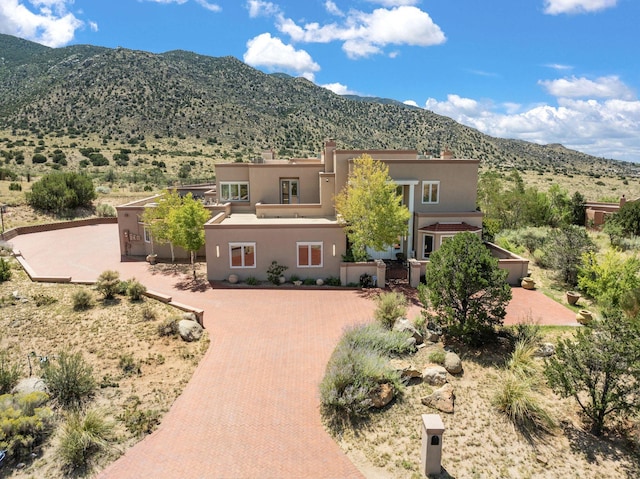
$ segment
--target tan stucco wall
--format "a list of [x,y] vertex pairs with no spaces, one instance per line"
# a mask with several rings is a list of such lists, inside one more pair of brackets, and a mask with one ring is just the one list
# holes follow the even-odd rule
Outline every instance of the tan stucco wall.
[[[301,279],[312,278],[326,278],[330,276],[338,277],[340,273],[340,263],[346,250],[346,240],[342,228],[337,225],[239,225],[235,225],[228,227],[223,224],[209,224],[205,225],[207,268],[207,275],[210,280],[224,280],[233,273],[243,280],[251,276],[259,280],[267,280],[266,272],[272,261],[276,261],[282,265],[289,266],[284,276],[298,275]],[[247,242],[256,244],[256,268],[230,268],[229,244],[234,242]],[[323,267],[297,268],[297,251],[296,242],[323,242]],[[335,257],[332,251],[335,244]]]

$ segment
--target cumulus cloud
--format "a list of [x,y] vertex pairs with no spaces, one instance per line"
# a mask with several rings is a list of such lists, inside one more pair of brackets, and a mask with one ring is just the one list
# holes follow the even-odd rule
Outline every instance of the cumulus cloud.
[[431,98],[426,101],[425,108],[449,117],[461,123],[496,137],[521,139],[541,144],[560,143],[570,148],[596,156],[631,161],[640,161],[640,138],[637,134],[640,129],[640,101],[636,99],[594,99],[558,98],[556,106],[543,104],[524,107],[514,103],[498,105],[450,94],[444,102]]
[[279,14],[277,27],[281,32],[287,34],[294,42],[326,43],[334,41],[343,41],[343,49],[350,58],[360,58],[383,52],[383,48],[388,45],[401,45],[424,46],[439,45],[447,40],[439,26],[434,23],[428,14],[413,6],[400,6],[392,9],[377,9],[370,13],[352,10],[347,16],[343,24],[332,23],[324,25],[314,22],[301,26],[291,19]]
[[66,45],[73,40],[76,30],[82,27],[84,23],[67,10],[67,6],[72,3],[72,0],[33,0],[28,7],[23,0],[1,0],[0,5],[0,33],[9,34],[37,42],[50,47],[58,47]]
[[336,4],[336,3],[330,0],[327,0],[324,5],[327,12],[333,15],[338,16],[344,16],[344,14]]
[[418,103],[416,101],[412,100],[406,100],[402,102],[404,103],[403,104],[410,106],[417,107],[419,107]]
[[249,17],[254,18],[261,16],[270,16],[278,14],[280,12],[280,8],[275,4],[271,2],[260,0],[248,0],[246,3],[246,7],[249,12]]
[[348,88],[347,86],[340,83],[328,83],[330,84],[319,85],[339,95],[358,95],[358,93]]
[[576,14],[594,12],[599,11],[616,6],[618,0],[544,0],[544,12],[551,15],[566,14]]
[[414,5],[418,4],[420,0],[367,0],[368,2],[378,4],[386,7],[405,6]]
[[204,8],[210,11],[215,12],[219,12],[223,9],[218,5],[213,3],[211,3],[205,0],[196,0],[196,4],[197,3]]
[[541,85],[551,94],[557,97],[576,98],[586,98],[590,97],[601,98],[612,98],[631,99],[635,96],[632,90],[619,79],[619,77],[612,75],[591,80],[583,77],[579,78],[575,77],[552,80],[545,80],[537,82]]
[[278,37],[273,37],[268,33],[264,33],[255,37],[247,42],[247,50],[243,57],[245,63],[255,67],[264,67],[273,71],[280,70],[297,73],[312,81],[314,78],[314,72],[320,71],[320,67],[305,50],[296,50],[293,46],[283,43]]

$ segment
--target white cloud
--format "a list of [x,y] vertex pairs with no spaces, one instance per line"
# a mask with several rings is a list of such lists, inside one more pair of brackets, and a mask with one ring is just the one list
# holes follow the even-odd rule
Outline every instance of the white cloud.
[[9,34],[37,42],[50,47],[58,47],[66,45],[73,40],[76,30],[82,27],[84,23],[66,10],[68,5],[73,4],[73,0],[35,0],[31,2],[31,8],[28,8],[22,0],[1,0],[0,5],[0,33]]
[[347,86],[340,83],[331,83],[327,84],[321,85],[320,86],[329,90],[339,95],[357,95],[358,93],[348,88]]
[[350,58],[366,57],[375,54],[382,53],[384,47],[388,45],[402,45],[425,46],[436,45],[445,42],[446,38],[440,27],[435,24],[427,13],[413,6],[402,6],[392,9],[377,9],[370,13],[366,13],[354,10],[350,11],[342,26],[335,23],[323,25],[314,22],[301,26],[279,14],[277,27],[282,32],[290,36],[293,41],[302,42],[328,43],[334,41],[342,41],[344,50]]
[[344,14],[336,4],[336,3],[330,0],[326,0],[328,1],[325,1],[325,8],[327,12],[333,15],[338,16],[344,16]]
[[544,87],[551,94],[557,97],[574,98],[587,98],[585,97],[630,99],[635,96],[632,90],[620,80],[616,75],[599,78],[592,80],[582,77],[578,78],[576,77],[539,81],[538,83]]
[[573,66],[561,64],[551,63],[553,64],[549,64],[545,65],[546,67],[559,71],[563,71],[572,70]]
[[204,8],[210,11],[215,12],[220,12],[222,9],[219,5],[211,3],[205,0],[196,0],[196,4],[197,3]]
[[594,12],[599,11],[616,6],[618,0],[544,0],[544,12],[551,15],[564,14],[574,14]]
[[292,71],[299,74],[313,82],[314,77],[313,73],[320,70],[320,67],[305,50],[296,50],[293,46],[285,44],[277,37],[273,37],[268,33],[264,33],[255,37],[247,42],[247,50],[243,57],[245,63],[255,67],[265,67],[273,71],[277,70]]
[[449,117],[461,123],[496,137],[521,139],[541,144],[560,143],[567,147],[596,156],[631,161],[640,162],[640,137],[637,133],[640,129],[640,102],[636,99],[608,99],[604,100],[559,98],[557,106],[545,105],[534,105],[524,108],[517,104],[511,103],[496,105],[490,102],[482,102],[450,94],[444,102],[429,97],[424,108]]
[[96,32],[99,30],[98,23],[94,21],[89,21],[88,23],[91,30],[91,31]]
[[189,0],[145,0],[147,1],[156,3],[167,4],[177,3],[177,4],[181,5],[187,2]]
[[419,105],[413,100],[407,100],[403,101],[403,105],[404,104],[415,107],[419,107]]
[[248,0],[246,3],[246,7],[249,11],[249,17],[254,18],[261,16],[270,16],[278,14],[280,12],[280,8],[275,4],[271,2],[260,0]]
[[371,3],[375,3],[381,5],[385,7],[406,6],[414,5],[418,4],[420,0],[366,0]]

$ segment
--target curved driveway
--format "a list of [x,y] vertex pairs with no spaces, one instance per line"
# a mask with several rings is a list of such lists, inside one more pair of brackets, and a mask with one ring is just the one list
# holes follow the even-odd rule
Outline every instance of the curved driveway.
[[[135,277],[150,289],[170,295],[176,300],[205,310],[204,321],[212,343],[181,396],[175,402],[158,429],[100,474],[100,478],[231,478],[352,478],[363,477],[326,432],[320,422],[318,388],[326,364],[345,326],[366,321],[372,317],[374,303],[354,290],[311,290],[213,289],[207,282],[193,286],[189,274],[167,272],[139,261],[120,261],[117,225],[108,224],[21,235],[11,241],[37,275],[70,276],[77,281],[94,280],[105,269],[117,269],[123,278]],[[544,313],[543,323],[575,324],[573,313],[539,293],[526,291],[526,299]],[[512,323],[526,316],[527,301],[515,301],[523,293],[516,288],[507,320]],[[409,313],[412,318],[417,309]]]

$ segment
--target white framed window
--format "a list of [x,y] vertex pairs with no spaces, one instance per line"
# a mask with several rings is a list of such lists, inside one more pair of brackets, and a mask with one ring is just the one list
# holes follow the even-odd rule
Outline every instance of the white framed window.
[[151,233],[148,227],[144,226],[143,229],[143,234],[145,243],[151,243],[152,241]]
[[446,241],[454,237],[454,235],[444,235],[440,237],[440,245],[441,245]]
[[440,181],[422,181],[422,204],[435,204],[439,203]]
[[423,237],[423,258],[425,259],[429,258],[431,253],[433,252],[434,246],[434,236],[425,234]]
[[249,182],[221,182],[220,201],[249,201]]
[[256,268],[256,243],[229,243],[230,268]]
[[297,267],[303,268],[310,267],[323,267],[323,242],[296,242],[297,250]]

